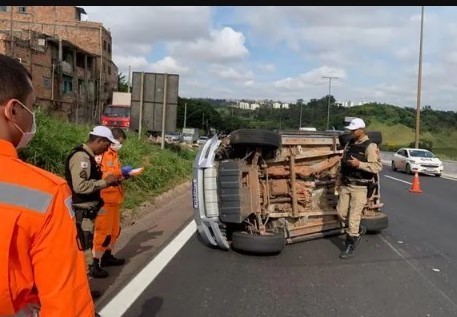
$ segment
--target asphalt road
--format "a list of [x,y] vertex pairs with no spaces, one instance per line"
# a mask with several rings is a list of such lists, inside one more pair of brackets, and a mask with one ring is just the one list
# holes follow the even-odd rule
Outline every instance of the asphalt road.
[[389,216],[390,226],[379,235],[365,235],[357,250],[354,258],[345,261],[338,258],[342,245],[343,237],[334,237],[288,245],[282,253],[276,256],[259,257],[212,249],[204,246],[193,236],[126,312],[123,317],[184,316],[342,316],[457,316],[457,310],[457,234],[456,181],[420,175],[421,194],[409,193],[413,176],[390,171],[386,166],[382,176],[381,194],[385,205],[383,209]]

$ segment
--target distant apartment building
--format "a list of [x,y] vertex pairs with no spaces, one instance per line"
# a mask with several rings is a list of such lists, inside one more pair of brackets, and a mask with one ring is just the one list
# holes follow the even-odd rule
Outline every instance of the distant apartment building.
[[117,90],[117,78],[118,70],[112,59],[112,42],[111,33],[105,29],[102,23],[85,21],[81,21],[81,15],[85,13],[84,9],[74,6],[0,6],[0,53],[18,58],[29,70],[32,74],[38,101],[49,110],[64,113],[72,121],[94,123],[98,121],[105,105],[111,102],[112,91]]
[[289,108],[289,104],[288,103],[274,102],[272,105],[273,109],[287,109]]
[[368,102],[363,101],[359,102],[347,101],[337,101],[335,104],[339,106],[348,107],[358,106],[366,104]]
[[259,108],[261,106],[257,103],[253,103],[242,101],[238,101],[236,105],[237,108],[250,110],[254,110]]

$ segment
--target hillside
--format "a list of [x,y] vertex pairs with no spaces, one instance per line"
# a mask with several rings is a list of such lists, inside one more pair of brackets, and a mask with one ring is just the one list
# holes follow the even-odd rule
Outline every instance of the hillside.
[[[415,130],[404,125],[398,124],[391,126],[373,119],[368,126],[368,130],[372,130],[381,131],[383,135],[383,141],[384,149],[393,151],[396,148],[409,145],[415,137]],[[420,139],[425,139],[431,141],[433,145],[432,149],[434,153],[443,159],[457,159],[457,129],[448,134],[442,132],[436,133],[426,132],[420,134]]]
[[[291,104],[285,109],[275,109],[267,105],[255,110],[240,109],[218,100],[204,99],[186,99],[180,98],[178,103],[177,124],[178,128],[183,127],[184,109],[184,104],[187,104],[187,115],[186,126],[199,128],[208,131],[210,127],[215,128],[219,133],[232,131],[241,128],[258,128],[274,130],[296,129],[300,126],[310,126],[315,127],[319,130],[325,130],[327,125],[327,108],[328,100],[326,96],[319,99],[313,99],[306,104],[297,99],[297,104]],[[338,130],[344,129],[344,120],[346,116],[363,118],[370,130],[378,130],[383,132],[384,138],[382,149],[393,151],[400,147],[407,146],[414,142],[415,134],[416,108],[404,108],[393,105],[373,103],[348,108],[335,105],[335,99],[330,95],[330,118],[329,127]],[[457,159],[457,113],[453,111],[444,111],[434,110],[429,106],[424,106],[420,119],[420,146],[427,147],[443,158]]]

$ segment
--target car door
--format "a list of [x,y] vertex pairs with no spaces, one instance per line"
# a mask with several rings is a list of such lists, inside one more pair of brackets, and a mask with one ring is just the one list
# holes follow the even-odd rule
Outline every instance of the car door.
[[406,172],[406,167],[408,164],[410,158],[409,151],[405,149],[403,152],[402,158],[403,162],[402,166],[402,170]]
[[394,159],[393,157],[395,167],[397,170],[401,170],[402,168],[402,157],[401,152],[402,154],[403,149],[399,149],[394,155]]
[[397,168],[398,170],[405,171],[407,156],[407,151],[404,149],[402,149],[398,151],[398,163]]

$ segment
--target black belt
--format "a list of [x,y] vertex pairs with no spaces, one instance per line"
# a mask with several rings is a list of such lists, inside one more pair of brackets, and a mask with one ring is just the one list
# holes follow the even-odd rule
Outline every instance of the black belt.
[[343,180],[345,185],[349,185],[349,184],[353,185],[362,186],[368,186],[374,183],[373,182],[372,180],[362,180],[352,179],[344,178]]
[[98,213],[99,209],[86,209],[78,207],[73,207],[75,212],[76,220],[82,221],[83,218],[91,219],[95,219]]

